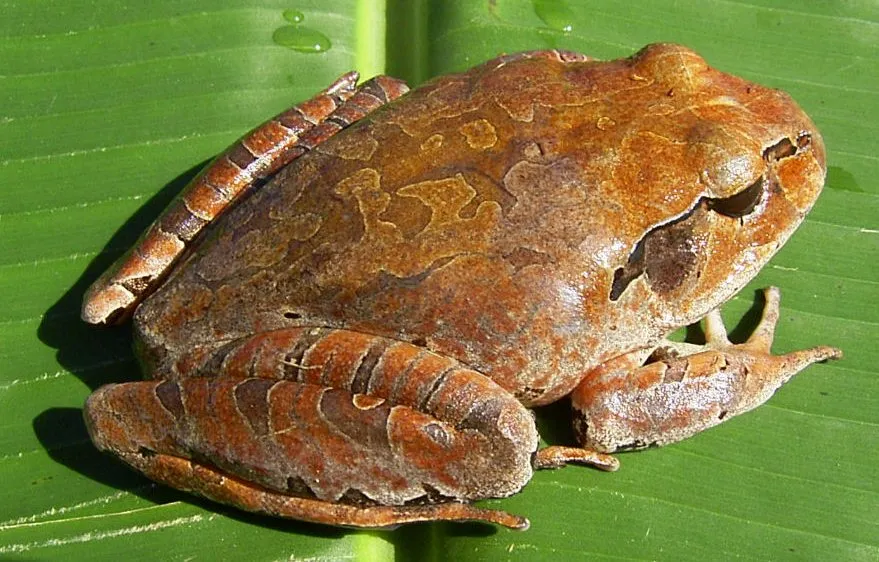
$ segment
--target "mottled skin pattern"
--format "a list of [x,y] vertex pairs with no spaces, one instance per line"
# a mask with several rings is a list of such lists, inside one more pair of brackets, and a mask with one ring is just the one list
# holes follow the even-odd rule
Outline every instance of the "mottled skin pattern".
[[160,218],[143,234],[135,245],[94,283],[85,297],[82,313],[83,319],[91,323],[118,323],[125,320],[142,298],[155,290],[172,265],[204,229],[207,225],[257,181],[270,176],[279,169],[390,98],[397,97],[408,89],[404,83],[380,76],[356,90],[357,72],[348,72],[313,98],[278,115],[242,138],[202,171],[165,210]]
[[[551,448],[533,457],[538,439],[526,407],[550,403],[575,391],[576,426],[586,448],[610,451],[678,440],[766,400],[783,381],[810,362],[838,355],[838,351],[819,347],[775,364],[768,348],[778,302],[767,304],[767,338],[732,348],[715,314],[708,346],[642,363],[671,330],[698,321],[741,289],[789,237],[821,192],[825,170],[823,141],[812,123],[787,95],[711,69],[693,52],[675,45],[652,45],[628,59],[601,63],[573,53],[545,52],[500,57],[462,74],[441,77],[365,116],[290,163],[210,227],[159,288],[133,314],[137,344],[146,374],[161,381],[106,387],[90,399],[87,416],[94,441],[158,480],[252,510],[330,523],[381,526],[415,520],[479,518],[521,528],[523,519],[461,508],[459,501],[509,495],[526,483],[532,470],[581,459],[573,449]],[[670,424],[629,431],[585,421],[592,416],[627,417],[613,408],[648,388],[668,398],[667,386],[692,382],[724,397],[713,402],[692,398],[686,411],[669,414]],[[756,389],[727,382],[727,365],[744,381],[758,365],[767,375]],[[300,509],[271,507],[292,497],[318,500]],[[654,400],[660,410],[675,400]],[[231,498],[231,485],[245,487]]]

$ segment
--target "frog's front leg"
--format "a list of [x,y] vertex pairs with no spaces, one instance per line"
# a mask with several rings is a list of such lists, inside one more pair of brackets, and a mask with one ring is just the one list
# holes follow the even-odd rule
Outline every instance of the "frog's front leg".
[[465,502],[514,494],[530,479],[538,438],[532,414],[511,395],[482,374],[408,343],[343,330],[296,328],[260,334],[221,348],[196,376],[178,381],[135,382],[102,387],[89,398],[85,411],[87,426],[97,447],[112,453],[154,480],[248,510],[321,523],[350,526],[383,527],[423,520],[483,520],[518,529],[527,527],[527,520],[507,513],[476,508]]
[[374,110],[408,91],[408,86],[402,81],[386,76],[378,76],[355,88],[359,76],[355,71],[343,75],[325,90],[313,98],[287,110],[261,125],[233,145],[211,163],[189,184],[142,235],[134,247],[121,257],[91,286],[83,301],[82,319],[93,324],[117,324],[125,321],[137,304],[157,287],[171,267],[204,228],[251,187]]
[[635,449],[676,442],[754,408],[767,401],[779,387],[811,363],[841,357],[839,349],[823,346],[776,356],[771,354],[770,349],[779,312],[779,290],[773,287],[765,291],[765,304],[761,321],[747,342],[737,345],[730,343],[718,309],[709,313],[705,320],[706,345],[699,352],[683,355],[698,347],[686,344],[668,344],[657,359],[642,366],[644,354],[639,352],[621,356],[601,366],[590,373],[572,394],[575,432],[585,448],[607,452]]

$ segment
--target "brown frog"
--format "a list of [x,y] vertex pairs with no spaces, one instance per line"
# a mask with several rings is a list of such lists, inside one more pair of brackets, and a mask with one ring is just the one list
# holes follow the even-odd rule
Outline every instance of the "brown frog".
[[[614,471],[612,452],[675,442],[765,402],[783,382],[812,362],[840,356],[840,351],[825,346],[774,357],[769,350],[778,313],[778,290],[769,288],[762,321],[746,344],[729,343],[717,309],[749,281],[795,230],[819,195],[825,175],[825,148],[816,127],[787,95],[711,69],[694,51],[660,43],[619,61],[601,62],[567,51],[539,51],[499,57],[461,74],[440,77],[409,93],[404,83],[382,75],[358,87],[356,73],[346,74],[318,96],[272,119],[228,150],[199,176],[116,265],[94,284],[84,302],[83,318],[90,323],[118,323],[133,313],[137,353],[150,381],[103,386],[90,396],[84,413],[93,442],[156,481],[251,511],[329,524],[380,527],[425,520],[485,520],[518,529],[529,525],[525,518],[472,506],[474,500],[512,495],[526,485],[534,470],[578,461]],[[570,395],[580,447],[539,447],[531,406],[547,404]],[[665,335],[705,317],[705,346],[667,342]]]

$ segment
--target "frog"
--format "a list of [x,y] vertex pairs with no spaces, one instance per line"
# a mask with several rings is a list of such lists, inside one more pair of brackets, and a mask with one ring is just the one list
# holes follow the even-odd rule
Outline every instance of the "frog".
[[[436,78],[411,91],[401,80],[381,75],[358,85],[358,73],[349,72],[311,99],[272,118],[229,148],[188,185],[130,250],[91,286],[83,301],[82,318],[93,325],[115,325],[132,319],[135,351],[146,380],[101,386],[88,397],[83,414],[93,444],[157,482],[248,511],[328,525],[381,528],[422,521],[480,521],[516,529],[528,528],[528,518],[473,503],[513,495],[526,486],[535,471],[578,463],[613,472],[619,466],[615,453],[675,443],[763,404],[786,381],[812,363],[841,357],[841,351],[825,345],[775,356],[770,350],[779,313],[779,289],[768,288],[760,322],[745,343],[730,343],[719,308],[745,287],[797,228],[820,195],[826,172],[824,143],[813,122],[787,94],[714,69],[694,51],[676,44],[651,44],[626,58],[604,62],[572,51],[544,50],[502,55],[463,72]],[[540,445],[533,407],[569,399],[576,444]],[[702,321],[706,343],[672,342],[669,333]]]

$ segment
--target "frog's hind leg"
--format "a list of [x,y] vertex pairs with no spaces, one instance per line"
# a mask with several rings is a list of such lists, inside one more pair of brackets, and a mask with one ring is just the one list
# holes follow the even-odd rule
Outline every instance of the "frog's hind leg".
[[390,529],[402,524],[429,521],[479,521],[491,523],[517,530],[526,530],[530,524],[527,519],[498,510],[482,509],[466,503],[452,502],[437,504],[391,506],[346,504],[290,495],[269,490],[205,464],[177,456],[158,453],[129,452],[118,455],[126,462],[153,480],[174,488],[215,500],[242,510],[315,523],[340,526]]
[[706,346],[674,343],[663,345],[642,365],[643,354],[639,352],[618,357],[592,371],[572,394],[575,431],[584,447],[598,451],[613,452],[676,442],[754,408],[768,400],[778,388],[811,363],[842,357],[838,349],[822,346],[777,356],[771,354],[770,349],[779,312],[779,290],[773,287],[766,290],[762,319],[750,338],[743,344],[730,344],[718,309],[705,317]]
[[246,509],[304,520],[343,525],[380,527],[421,520],[481,520],[516,528],[527,527],[526,519],[501,512],[490,512],[466,505],[473,500],[513,495],[530,479],[538,438],[532,414],[515,397],[478,372],[409,343],[343,330],[316,328],[291,328],[256,335],[222,347],[196,376],[178,381],[146,381],[101,387],[89,399],[84,414],[96,447],[114,454],[153,479]]
[[255,129],[209,164],[174,200],[140,238],[132,249],[117,260],[90,288],[85,296],[82,311],[82,320],[95,324],[112,324],[124,321],[136,305],[153,291],[173,264],[204,228],[252,186],[379,107],[409,91],[404,82],[385,76],[378,76],[356,88],[358,73],[348,72],[315,97],[281,113]]

